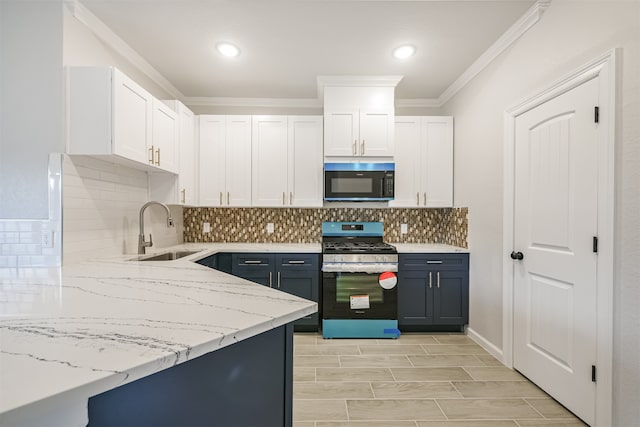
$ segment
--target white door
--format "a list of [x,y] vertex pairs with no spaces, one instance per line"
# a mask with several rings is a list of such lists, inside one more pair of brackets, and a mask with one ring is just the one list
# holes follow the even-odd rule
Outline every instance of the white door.
[[359,155],[359,121],[358,110],[333,110],[324,113],[324,156],[354,156]]
[[424,139],[422,152],[424,157],[421,162],[422,166],[421,170],[422,196],[422,206],[440,208],[453,206],[453,116],[432,116],[424,118],[422,134]]
[[421,128],[422,118],[418,116],[396,116],[395,121],[395,153],[394,160],[396,169],[395,172],[394,200],[389,202],[389,207],[417,207],[421,206],[420,192],[420,176]]
[[597,146],[594,110],[598,100],[598,77],[581,85],[517,117],[515,131],[515,195],[514,256],[521,252],[524,259],[515,261],[514,296],[514,367],[586,422],[592,424],[595,418],[595,385],[592,381],[592,368],[596,359],[596,254],[593,250],[593,239],[597,234]]
[[199,118],[199,149],[198,153],[199,165],[199,204],[202,206],[209,206],[214,207],[223,206],[223,203],[226,199],[226,189],[225,176],[226,164],[225,159],[226,133],[225,116],[219,115],[201,115]]
[[252,149],[252,205],[260,207],[284,207],[288,201],[287,188],[287,156],[287,116],[253,116],[252,125],[252,137],[251,141]]
[[375,111],[361,110],[359,121],[360,122],[359,131],[360,138],[358,150],[358,154],[361,156],[373,157],[378,156],[394,156],[394,116],[392,111]]
[[287,206],[304,207],[323,207],[323,201],[323,121],[322,116],[289,116],[288,121],[288,195]]
[[226,117],[226,154],[224,158],[226,163],[225,167],[226,171],[226,192],[223,196],[223,201],[225,206],[243,207],[251,206],[252,165],[251,162],[252,155],[251,138],[251,116],[245,115],[235,115]]

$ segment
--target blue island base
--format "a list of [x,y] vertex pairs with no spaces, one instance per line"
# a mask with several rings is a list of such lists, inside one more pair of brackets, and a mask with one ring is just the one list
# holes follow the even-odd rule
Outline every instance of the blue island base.
[[388,338],[395,339],[399,337],[400,333],[397,320],[384,319],[322,319],[322,330],[323,338]]

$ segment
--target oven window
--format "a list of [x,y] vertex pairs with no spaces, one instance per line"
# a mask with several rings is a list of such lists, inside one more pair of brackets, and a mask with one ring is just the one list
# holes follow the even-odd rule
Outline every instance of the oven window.
[[373,192],[373,178],[362,178],[331,178],[331,192],[335,194],[342,193],[364,193],[369,194]]
[[336,302],[350,304],[350,296],[355,295],[368,295],[371,303],[383,303],[383,289],[379,284],[377,275],[351,273],[345,274],[341,273],[336,276]]

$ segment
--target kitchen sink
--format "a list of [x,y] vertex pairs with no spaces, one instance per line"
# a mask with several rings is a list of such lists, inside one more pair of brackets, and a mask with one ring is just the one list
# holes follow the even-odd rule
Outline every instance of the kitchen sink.
[[166,252],[150,256],[146,256],[142,255],[137,258],[132,259],[129,261],[167,261],[179,259],[188,256],[198,253],[201,250],[191,251],[185,250],[183,251],[174,251]]

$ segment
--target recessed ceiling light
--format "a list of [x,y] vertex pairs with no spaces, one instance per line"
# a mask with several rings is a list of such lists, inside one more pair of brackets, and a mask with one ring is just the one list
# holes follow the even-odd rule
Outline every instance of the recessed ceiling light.
[[233,57],[238,56],[240,52],[239,48],[235,46],[232,44],[225,42],[221,43],[218,43],[216,46],[217,50],[224,56],[229,57]]
[[410,45],[404,45],[397,48],[393,50],[393,56],[398,59],[405,59],[411,56],[415,53],[415,47]]

